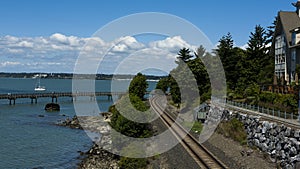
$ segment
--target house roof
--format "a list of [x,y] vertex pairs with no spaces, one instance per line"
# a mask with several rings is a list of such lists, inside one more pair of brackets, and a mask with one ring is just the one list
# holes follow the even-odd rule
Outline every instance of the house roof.
[[296,7],[300,6],[300,1],[298,0],[297,2],[293,3],[291,4]]
[[300,27],[300,19],[297,13],[295,12],[286,12],[280,11],[278,16],[279,16],[280,21],[282,25],[283,29],[284,32],[288,43],[288,47],[291,47],[291,42],[292,38],[291,33],[290,31],[298,27]]

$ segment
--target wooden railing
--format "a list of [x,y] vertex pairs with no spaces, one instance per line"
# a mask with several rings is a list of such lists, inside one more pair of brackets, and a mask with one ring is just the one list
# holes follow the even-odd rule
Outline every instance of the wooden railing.
[[288,94],[298,94],[299,90],[299,86],[283,85],[261,85],[261,91],[267,91],[275,93]]

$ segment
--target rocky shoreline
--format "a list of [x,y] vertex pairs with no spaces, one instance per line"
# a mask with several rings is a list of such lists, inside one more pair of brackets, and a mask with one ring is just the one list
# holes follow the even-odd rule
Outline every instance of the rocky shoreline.
[[120,168],[118,166],[119,156],[113,154],[107,151],[101,147],[97,144],[94,143],[91,149],[85,153],[86,157],[83,160],[78,166],[79,169],[88,169],[92,168],[110,169],[116,169]]
[[91,168],[108,169],[118,169],[119,156],[113,154],[106,150],[106,148],[110,146],[112,142],[111,143],[111,138],[109,134],[108,134],[110,130],[110,127],[107,122],[107,117],[101,116],[96,116],[90,117],[86,116],[82,117],[75,116],[71,118],[68,118],[65,120],[57,124],[60,126],[68,127],[74,129],[88,130],[92,132],[97,134],[101,134],[101,138],[95,138],[95,142],[94,140],[92,147],[86,152],[81,152],[80,155],[82,157],[78,158],[83,160],[78,164],[78,169],[87,169]]

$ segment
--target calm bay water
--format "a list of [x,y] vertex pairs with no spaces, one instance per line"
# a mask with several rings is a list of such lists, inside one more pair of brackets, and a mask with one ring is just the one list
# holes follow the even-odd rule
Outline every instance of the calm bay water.
[[[0,142],[0,168],[76,168],[77,163],[79,163],[79,155],[78,151],[87,151],[93,143],[85,132],[81,130],[71,129],[55,125],[58,121],[63,120],[68,117],[73,117],[75,112],[71,98],[58,98],[58,102],[61,107],[61,111],[48,113],[43,110],[46,103],[51,102],[51,98],[39,98],[37,104],[31,104],[29,99],[16,99],[16,105],[8,105],[8,100],[0,100],[0,131],[1,135]],[[26,79],[0,78],[0,94],[15,93],[32,93],[36,83],[36,79]],[[41,84],[47,87],[47,92],[72,92],[72,80],[68,79],[41,79]],[[110,91],[111,80],[99,80],[95,82],[96,91]],[[97,102],[101,111],[107,111],[112,102],[108,101],[106,97],[98,97]],[[129,81],[124,81],[117,82],[117,90],[126,92]],[[153,90],[157,82],[149,82],[149,90]],[[81,103],[88,107],[90,103]],[[39,116],[44,114],[44,118]]]

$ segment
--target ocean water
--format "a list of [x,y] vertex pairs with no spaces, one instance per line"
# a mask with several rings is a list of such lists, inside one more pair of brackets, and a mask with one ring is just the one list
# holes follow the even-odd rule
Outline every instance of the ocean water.
[[[71,98],[57,98],[61,108],[60,112],[47,112],[43,110],[46,103],[51,102],[51,98],[39,98],[37,104],[31,104],[31,99],[17,99],[15,105],[9,105],[9,100],[0,100],[0,157],[0,168],[65,168],[75,168],[80,161],[80,151],[86,152],[92,144],[91,140],[84,131],[65,127],[57,126],[56,123],[68,117],[73,117],[75,114],[74,106]],[[15,93],[32,93],[36,83],[36,79],[26,79],[4,78],[0,78],[0,94]],[[41,79],[41,85],[46,86],[48,92],[72,92],[72,80],[68,79]],[[95,84],[96,91],[110,91],[111,85],[111,80],[97,80]],[[97,97],[98,106],[101,111],[107,111],[108,107],[112,104],[112,101],[108,101],[107,97]],[[124,80],[117,83],[116,88],[120,91],[126,91],[128,86],[129,82]],[[153,90],[157,82],[149,82],[149,90]],[[91,103],[85,102],[79,104],[86,104],[87,107]]]

